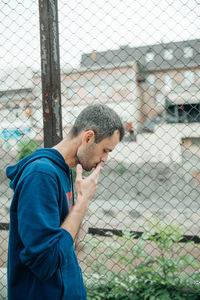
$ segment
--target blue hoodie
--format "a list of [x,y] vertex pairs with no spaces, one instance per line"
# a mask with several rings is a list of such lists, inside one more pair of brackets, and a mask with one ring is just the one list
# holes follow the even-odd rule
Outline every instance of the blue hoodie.
[[38,149],[32,154],[18,162],[16,165],[7,167],[6,171],[8,177],[11,181],[9,186],[14,190],[14,194],[10,209],[10,225],[8,255],[8,300],[14,300],[84,300],[87,298],[81,272],[74,249],[72,236],[65,230],[60,227],[71,209],[73,205],[73,192],[71,184],[71,171],[60,153],[54,149]]

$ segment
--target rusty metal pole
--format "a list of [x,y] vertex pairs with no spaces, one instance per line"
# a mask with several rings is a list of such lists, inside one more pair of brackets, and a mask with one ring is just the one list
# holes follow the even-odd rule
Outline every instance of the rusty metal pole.
[[44,147],[51,147],[58,143],[62,138],[62,121],[61,108],[60,67],[59,44],[58,21],[58,15],[57,0],[39,0],[40,29],[41,57],[41,67],[42,87],[43,109],[44,137]]

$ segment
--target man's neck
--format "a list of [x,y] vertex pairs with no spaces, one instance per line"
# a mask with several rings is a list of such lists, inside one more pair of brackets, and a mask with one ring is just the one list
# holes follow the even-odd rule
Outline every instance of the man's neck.
[[53,147],[55,149],[62,155],[65,161],[69,167],[70,169],[76,166],[78,162],[77,159],[77,155],[76,157],[77,150],[80,144],[80,139],[79,137],[71,138],[70,136],[66,136],[62,141]]

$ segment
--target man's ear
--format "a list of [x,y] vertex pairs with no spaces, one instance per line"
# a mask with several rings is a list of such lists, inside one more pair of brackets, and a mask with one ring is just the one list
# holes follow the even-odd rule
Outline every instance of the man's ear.
[[91,144],[95,142],[95,135],[93,130],[87,130],[89,131],[85,131],[82,137],[82,143],[86,145],[87,145]]

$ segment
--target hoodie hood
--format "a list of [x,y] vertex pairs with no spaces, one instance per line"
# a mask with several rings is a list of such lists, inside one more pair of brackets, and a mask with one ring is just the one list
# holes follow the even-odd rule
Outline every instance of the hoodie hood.
[[8,166],[6,169],[6,173],[7,177],[11,180],[10,185],[10,186],[14,191],[23,171],[27,165],[39,158],[47,158],[49,159],[56,164],[61,168],[65,170],[66,173],[69,173],[69,168],[64,159],[62,155],[55,149],[49,148],[45,148],[47,149],[39,149],[37,150],[33,153],[19,161],[18,163],[12,166]]

